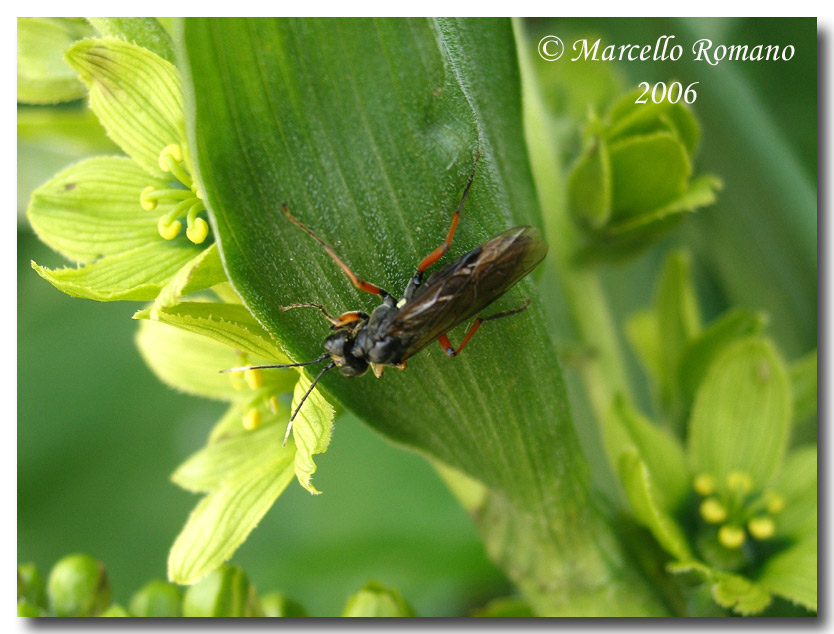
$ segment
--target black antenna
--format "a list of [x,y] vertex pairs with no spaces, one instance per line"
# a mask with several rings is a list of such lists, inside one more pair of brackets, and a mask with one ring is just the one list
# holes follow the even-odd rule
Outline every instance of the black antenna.
[[292,428],[293,421],[300,410],[303,404],[323,375],[323,374],[337,365],[332,361],[322,369],[315,378],[306,393],[305,393],[291,417],[288,424],[283,441],[283,446],[285,446],[288,440],[289,435]]
[[252,366],[244,366],[220,370],[219,373],[224,373],[249,370],[254,369],[274,369],[298,367],[312,365],[322,362],[330,356],[326,353],[312,361],[299,363],[283,364],[256,365]]

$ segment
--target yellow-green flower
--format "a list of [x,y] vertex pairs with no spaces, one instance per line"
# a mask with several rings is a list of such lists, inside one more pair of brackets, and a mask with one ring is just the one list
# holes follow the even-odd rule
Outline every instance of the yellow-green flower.
[[[628,335],[652,380],[660,417],[666,422],[665,428],[651,423],[620,398],[614,403],[607,429],[609,448],[636,520],[648,528],[671,559],[666,568],[675,573],[694,573],[706,581],[713,600],[741,614],[760,614],[776,596],[816,611],[816,446],[791,446],[791,428],[798,416],[807,416],[807,412],[795,412],[795,380],[771,342],[761,334],[765,321],[761,316],[735,309],[703,327],[689,273],[688,259],[680,253],[669,256],[658,284],[655,305],[628,322]],[[814,377],[802,379],[815,382],[815,367],[801,364]]]
[[[182,88],[179,73],[172,64],[143,47],[113,38],[79,40],[66,51],[65,58],[89,90],[89,104],[113,141],[130,157],[95,157],[70,166],[34,192],[27,214],[40,239],[80,266],[53,270],[32,263],[36,271],[59,289],[71,295],[99,300],[152,300],[180,268],[200,254],[210,236],[202,198],[187,149]],[[224,280],[221,276],[206,281],[206,286]],[[180,235],[183,223],[187,226],[184,236]]]
[[[294,477],[311,493],[318,493],[310,480],[317,469],[312,456],[324,452],[330,443],[333,409],[315,389],[294,421],[294,438],[283,444],[292,398],[297,403],[307,393],[311,381],[299,370],[221,374],[219,370],[254,363],[289,363],[280,347],[247,310],[229,284],[205,217],[206,208],[188,151],[181,81],[177,68],[154,52],[118,38],[83,39],[71,45],[64,56],[89,90],[89,104],[111,138],[128,156],[94,157],[67,168],[34,192],[27,214],[40,238],[80,267],[51,270],[32,263],[39,274],[67,294],[98,300],[141,300],[154,302],[134,316],[142,320],[136,342],[152,371],[177,390],[230,403],[228,411],[212,431],[207,445],[183,463],[171,477],[181,487],[206,495],[191,514],[170,552],[169,577],[178,584],[194,583],[217,568],[232,555]],[[210,288],[214,292],[197,298],[185,296]]]

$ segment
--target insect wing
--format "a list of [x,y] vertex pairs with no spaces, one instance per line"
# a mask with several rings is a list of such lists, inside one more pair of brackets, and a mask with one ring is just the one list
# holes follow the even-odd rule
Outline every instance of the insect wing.
[[546,255],[548,248],[536,228],[524,226],[504,231],[436,272],[431,274],[408,302],[394,317],[387,332],[403,341],[405,350],[403,360],[419,351],[443,334],[477,313],[504,294],[538,265]]

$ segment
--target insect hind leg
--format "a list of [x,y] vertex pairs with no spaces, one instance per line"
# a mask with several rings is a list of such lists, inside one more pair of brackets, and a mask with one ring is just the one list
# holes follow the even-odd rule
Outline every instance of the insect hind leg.
[[390,294],[380,287],[358,277],[353,272],[343,260],[338,256],[330,245],[326,243],[311,230],[292,215],[288,207],[285,203],[282,207],[282,211],[290,221],[301,229],[322,246],[327,253],[339,266],[349,278],[356,288],[372,294],[378,295],[384,299],[390,298]]
[[480,157],[480,152],[477,152],[474,164],[462,197],[458,206],[452,217],[451,224],[444,242],[429,254],[423,258],[419,264],[416,272],[411,281],[409,286],[413,288],[420,285],[425,270],[442,258],[448,250],[450,246],[459,221],[460,215],[464,204],[474,180],[476,166]]
[[478,329],[484,322],[498,319],[523,312],[529,306],[530,302],[529,298],[525,298],[524,304],[517,308],[505,311],[484,317],[477,317],[468,331],[460,345],[456,350],[452,345],[446,334],[441,335],[438,340],[441,346],[449,357],[457,356],[464,348]]

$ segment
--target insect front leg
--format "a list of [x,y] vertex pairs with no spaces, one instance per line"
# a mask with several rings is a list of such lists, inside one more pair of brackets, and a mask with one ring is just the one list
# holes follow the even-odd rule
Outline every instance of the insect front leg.
[[484,317],[477,317],[468,331],[460,345],[456,350],[452,345],[445,333],[437,339],[441,346],[449,357],[453,357],[459,354],[464,348],[483,322],[494,320],[522,312],[529,306],[530,302],[529,298],[525,298],[524,304],[520,307],[515,309],[505,311]]
[[332,324],[331,329],[337,329],[349,324],[358,321],[366,320],[370,317],[365,313],[361,311],[349,311],[337,317],[331,316],[323,306],[315,303],[298,303],[280,307],[282,312],[298,308],[313,308],[319,310],[324,316]]

